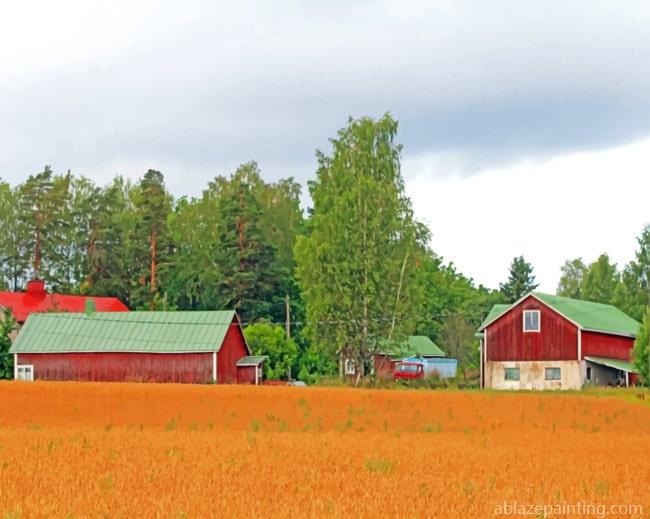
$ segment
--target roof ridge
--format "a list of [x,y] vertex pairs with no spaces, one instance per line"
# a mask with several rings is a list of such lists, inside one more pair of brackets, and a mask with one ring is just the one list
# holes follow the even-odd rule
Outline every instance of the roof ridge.
[[558,295],[550,294],[539,292],[531,292],[530,295],[548,297],[560,299],[568,301],[575,302],[582,304],[587,304],[614,308],[620,310],[614,305],[609,303],[605,303],[583,299],[572,298],[570,297]]

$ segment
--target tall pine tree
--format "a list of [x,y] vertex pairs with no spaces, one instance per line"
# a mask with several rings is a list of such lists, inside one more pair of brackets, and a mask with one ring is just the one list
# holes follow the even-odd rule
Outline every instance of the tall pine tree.
[[280,288],[282,276],[281,266],[277,261],[278,253],[265,228],[265,215],[262,203],[257,194],[263,186],[256,163],[250,162],[240,166],[230,179],[218,176],[212,184],[212,188],[218,195],[217,213],[221,224],[221,231],[217,237],[222,275],[220,286],[223,306],[237,309],[243,319],[247,321],[265,317],[271,317],[271,303],[274,295]]
[[34,278],[42,279],[56,286],[60,267],[65,260],[63,252],[65,244],[65,236],[66,228],[69,223],[66,217],[68,207],[69,189],[71,174],[56,177],[47,165],[42,173],[30,176],[19,188],[19,207],[18,218],[19,224],[30,230],[22,249],[24,261],[28,259],[31,264],[29,275]]

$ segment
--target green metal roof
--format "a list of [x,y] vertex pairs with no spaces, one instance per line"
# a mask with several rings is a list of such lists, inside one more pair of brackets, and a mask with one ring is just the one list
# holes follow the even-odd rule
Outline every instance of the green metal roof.
[[[574,322],[583,329],[630,336],[636,336],[640,325],[637,321],[615,307],[611,305],[579,300],[536,292],[531,294],[568,319]],[[478,330],[482,330],[514,305],[495,305]]]
[[638,373],[638,370],[629,362],[617,359],[601,357],[586,356],[585,359],[588,361],[605,366],[624,371],[632,373]]
[[385,349],[388,350],[382,353],[392,356],[411,355],[418,356],[435,356],[444,357],[445,353],[427,336],[409,336],[407,342],[396,343]]
[[256,366],[264,362],[269,356],[247,356],[238,360],[236,364],[238,366]]
[[507,304],[495,304],[479,327],[479,330],[482,330],[485,326],[493,321],[498,317],[504,313],[509,309],[511,305]]
[[14,353],[77,352],[144,352],[157,353],[210,352],[219,351],[228,329],[236,315],[234,311],[204,311],[160,312],[99,312],[90,314],[54,313],[31,314],[19,334],[10,351]]
[[536,293],[535,294],[538,298],[569,319],[575,322],[584,329],[601,331],[634,336],[636,335],[641,324],[614,306],[610,305],[567,298],[565,297]]

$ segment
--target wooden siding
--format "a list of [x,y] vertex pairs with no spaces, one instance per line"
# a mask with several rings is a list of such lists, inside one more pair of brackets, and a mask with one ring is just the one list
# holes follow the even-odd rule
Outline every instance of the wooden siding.
[[634,345],[634,339],[632,338],[594,332],[582,331],[582,358],[589,356],[595,356],[619,359],[627,361],[631,360],[631,351]]
[[395,367],[397,361],[392,360],[390,357],[382,354],[376,354],[373,359],[374,363],[375,377],[383,379],[393,379]]
[[217,355],[217,375],[218,383],[237,383],[238,379],[237,361],[249,354],[241,328],[235,321],[230,327],[224,339],[224,341]]
[[[213,375],[213,352],[182,353],[80,352],[78,353],[18,353],[18,364],[34,364],[34,378],[40,380],[113,381],[199,383],[211,382]],[[236,383],[238,379],[237,361],[249,353],[241,329],[235,318],[229,328],[217,357],[218,383]]]
[[87,353],[18,353],[18,364],[32,364],[34,368],[34,376],[36,380],[117,381],[150,382],[205,383],[212,379],[212,353],[171,353],[167,354],[149,353]]
[[[578,356],[577,347],[577,327],[558,313],[536,299],[530,296],[517,305],[487,327],[486,331],[487,339],[487,361],[530,361],[553,360],[577,360]],[[523,310],[540,310],[541,326],[541,332],[523,332]]]
[[[255,373],[258,366],[241,366],[237,368],[237,382],[240,384],[255,384]],[[259,382],[261,383],[261,379]]]

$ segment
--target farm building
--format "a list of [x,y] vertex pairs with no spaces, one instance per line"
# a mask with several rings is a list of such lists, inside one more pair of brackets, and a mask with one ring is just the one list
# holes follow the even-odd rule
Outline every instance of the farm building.
[[85,310],[86,302],[91,298],[94,302],[96,312],[125,312],[129,310],[119,299],[112,297],[89,297],[77,295],[50,294],[46,291],[44,280],[30,280],[25,292],[0,292],[0,308],[8,308],[17,322],[19,329],[27,319],[30,314],[46,312],[81,312]]
[[417,357],[423,359],[432,359],[445,357],[445,353],[427,336],[409,336],[407,340],[402,343],[396,343],[389,347],[383,349],[387,351],[376,352],[373,358],[374,373],[381,378],[392,378],[396,367],[398,363],[407,358]]
[[532,292],[511,305],[495,305],[479,328],[481,363],[481,386],[486,388],[509,389],[578,389],[587,384],[602,385],[628,385],[637,381],[637,375],[631,361],[632,348],[640,324],[613,306]]
[[237,316],[234,311],[152,312],[54,313],[31,314],[10,350],[15,355],[15,378],[35,380],[134,381],[158,382],[206,383],[212,381],[223,383],[258,383],[261,378],[261,367],[265,357],[251,357]]
[[[456,374],[457,360],[445,357],[445,353],[427,336],[409,336],[407,340],[402,342],[397,342],[374,353],[371,364],[371,372],[379,378],[392,379],[399,364],[403,362],[417,363],[422,364],[426,375],[435,373],[444,377],[452,377]],[[342,357],[340,366],[341,374],[352,378],[358,374],[356,362],[352,359]]]

